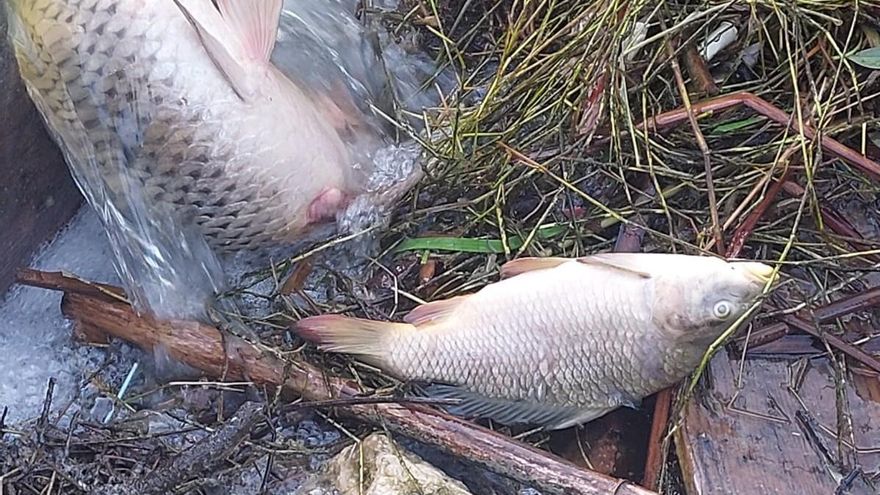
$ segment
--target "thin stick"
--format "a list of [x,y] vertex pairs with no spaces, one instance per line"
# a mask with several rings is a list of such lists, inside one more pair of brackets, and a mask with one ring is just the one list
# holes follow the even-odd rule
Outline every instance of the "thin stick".
[[[690,111],[696,114],[709,114],[737,106],[743,105],[783,126],[794,128],[793,122],[788,114],[765,100],[749,92],[736,92],[719,97],[701,101],[693,104]],[[845,160],[873,179],[880,181],[880,164],[863,155],[828,136],[822,135],[819,141],[823,149]],[[686,107],[669,111],[648,119],[636,126],[640,131],[649,128],[655,131],[659,128],[669,127],[689,119],[689,111]],[[816,137],[816,130],[804,124],[803,135],[812,140]],[[610,138],[605,138],[600,142],[605,142]]]
[[719,254],[725,253],[724,242],[718,212],[709,149],[704,136],[700,129],[695,116],[681,70],[680,66],[671,43],[667,42],[665,46],[670,59],[678,90],[682,99],[690,124],[703,158],[706,180],[707,194],[709,205],[712,231],[716,249]]

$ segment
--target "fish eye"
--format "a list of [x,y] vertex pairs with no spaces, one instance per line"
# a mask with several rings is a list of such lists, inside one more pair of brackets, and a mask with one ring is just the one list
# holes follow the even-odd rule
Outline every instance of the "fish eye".
[[713,315],[717,318],[722,320],[726,319],[730,316],[732,312],[732,308],[731,304],[727,301],[719,301],[714,305],[713,310]]

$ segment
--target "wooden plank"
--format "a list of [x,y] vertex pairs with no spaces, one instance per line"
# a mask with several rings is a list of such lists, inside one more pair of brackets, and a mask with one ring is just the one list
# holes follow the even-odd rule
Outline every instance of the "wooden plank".
[[0,5],[0,107],[2,114],[0,121],[0,298],[13,282],[15,270],[27,263],[38,247],[62,227],[79,208],[82,198],[71,177],[60,151],[50,138],[20,79],[14,57],[6,37],[7,27],[5,9]]
[[[751,357],[743,363],[721,352],[710,362],[711,386],[686,405],[684,422],[676,435],[676,446],[689,495],[752,494],[778,494],[823,495],[834,494],[842,477],[838,465],[847,471],[860,464],[867,471],[875,471],[880,463],[880,388],[876,372],[863,371],[848,374],[842,388],[846,392],[844,400],[838,399],[834,369],[828,359],[823,357],[810,360],[796,393],[788,389],[799,368],[806,360]],[[851,415],[855,445],[863,450],[857,453],[844,445],[839,452],[837,437],[828,432],[838,431],[838,409]],[[845,494],[854,495],[878,493],[859,477]],[[736,387],[742,363],[743,369],[739,394]],[[817,432],[818,441],[812,439],[812,432]],[[735,396],[733,407],[726,407]]]

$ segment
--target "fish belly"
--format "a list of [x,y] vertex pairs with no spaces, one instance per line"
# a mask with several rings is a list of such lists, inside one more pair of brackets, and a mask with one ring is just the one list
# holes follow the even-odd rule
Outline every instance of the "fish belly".
[[221,252],[257,248],[292,240],[308,224],[308,204],[328,188],[346,190],[345,157],[333,135],[326,134],[327,126],[314,122],[314,111],[290,106],[288,100],[268,104],[242,101],[218,71],[189,24],[172,2],[163,0],[10,0],[16,22],[14,39],[22,76],[83,191],[97,209],[109,202],[134,224],[139,216],[172,214],[196,226],[214,248]]

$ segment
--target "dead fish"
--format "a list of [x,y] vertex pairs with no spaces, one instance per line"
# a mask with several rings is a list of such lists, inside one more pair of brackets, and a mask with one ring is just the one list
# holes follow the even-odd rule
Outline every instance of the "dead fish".
[[695,369],[711,342],[746,312],[772,277],[773,268],[758,262],[728,262],[717,258],[671,254],[609,253],[576,258],[523,258],[509,262],[502,267],[502,280],[471,294],[425,304],[410,312],[401,323],[373,321],[334,315],[324,315],[302,319],[294,325],[298,333],[325,351],[351,353],[401,379],[429,383],[425,390],[431,396],[461,400],[449,412],[466,416],[491,418],[503,424],[538,424],[550,429],[561,429],[592,420],[622,406],[634,407],[641,399],[678,382]]
[[270,62],[283,0],[217,0],[218,8],[208,0],[9,0],[11,31],[22,76],[54,136],[66,153],[71,170],[99,210],[109,199],[122,211],[135,193],[143,195],[145,204],[157,205],[194,223],[214,248],[223,253],[292,241],[309,227],[329,220],[360,192],[368,161],[346,145],[351,122],[330,97],[320,98],[295,84]]

